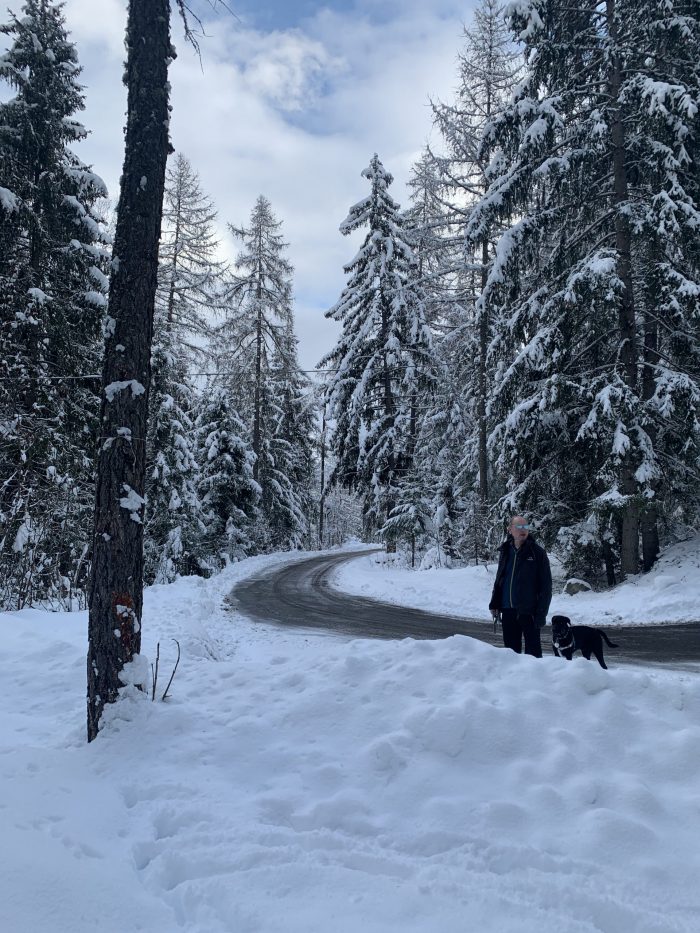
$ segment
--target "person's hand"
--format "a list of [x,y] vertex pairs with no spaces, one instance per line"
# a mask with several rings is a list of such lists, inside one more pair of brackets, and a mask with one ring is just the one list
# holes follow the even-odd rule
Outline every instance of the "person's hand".
[[494,609],[492,609],[491,612],[492,618],[494,622],[495,622],[499,621],[500,617],[500,610]]

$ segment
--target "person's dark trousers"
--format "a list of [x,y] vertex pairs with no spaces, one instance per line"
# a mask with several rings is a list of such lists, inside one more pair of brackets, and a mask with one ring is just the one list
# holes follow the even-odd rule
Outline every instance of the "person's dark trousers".
[[501,618],[504,646],[518,653],[522,653],[523,640],[525,647],[525,653],[538,658],[542,658],[542,652],[539,626],[536,626],[533,615],[519,615],[515,609],[502,609]]

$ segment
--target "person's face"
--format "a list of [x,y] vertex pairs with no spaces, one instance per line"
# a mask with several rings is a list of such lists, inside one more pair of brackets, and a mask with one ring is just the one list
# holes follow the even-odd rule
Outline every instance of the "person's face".
[[509,529],[514,541],[516,547],[520,547],[527,538],[529,534],[529,527],[524,517],[520,516],[514,516],[511,522]]

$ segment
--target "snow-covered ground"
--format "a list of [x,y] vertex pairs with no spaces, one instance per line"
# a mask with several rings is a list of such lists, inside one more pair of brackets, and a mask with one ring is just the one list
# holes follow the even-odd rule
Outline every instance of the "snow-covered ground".
[[[84,741],[86,615],[29,611],[0,615],[0,929],[5,933],[224,933],[595,933],[696,933],[700,926],[700,791],[700,681],[695,674],[653,670],[603,670],[591,662],[522,657],[461,636],[435,642],[353,640],[257,625],[222,607],[234,582],[290,556],[280,555],[241,562],[210,581],[190,578],[146,592],[143,651],[152,658],[160,639],[164,687],[174,655],[173,636],[182,642],[182,663],[165,704],[128,692],[110,711],[102,734],[88,747]],[[686,581],[687,605],[697,596],[696,581]],[[414,574],[416,588],[431,574]]]
[[[560,565],[552,559],[555,582],[550,614],[560,613],[569,616],[575,624],[602,625],[606,623],[614,625],[700,622],[700,536],[692,540],[669,548],[650,573],[638,576],[611,590],[600,592],[582,592],[570,597],[562,592],[563,577]],[[411,570],[387,564],[387,556],[380,552],[357,562],[343,566],[334,575],[333,586],[346,592],[380,599],[397,604],[440,613],[490,621],[489,605],[497,563],[464,568],[450,569]]]

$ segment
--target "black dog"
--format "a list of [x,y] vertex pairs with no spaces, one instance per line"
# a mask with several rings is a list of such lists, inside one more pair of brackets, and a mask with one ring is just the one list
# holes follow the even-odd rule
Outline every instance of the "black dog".
[[575,651],[580,650],[585,658],[589,660],[593,654],[600,664],[602,668],[607,669],[603,654],[603,640],[612,648],[620,647],[610,641],[606,634],[602,629],[581,625],[572,625],[568,617],[556,614],[552,619],[552,642],[553,653],[557,656],[571,660]]

